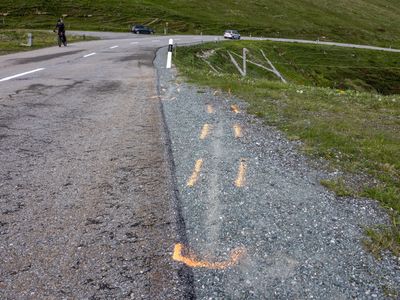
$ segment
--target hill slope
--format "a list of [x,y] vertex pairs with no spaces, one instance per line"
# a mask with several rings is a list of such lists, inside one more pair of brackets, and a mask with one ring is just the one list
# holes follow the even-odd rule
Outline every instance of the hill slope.
[[220,34],[224,29],[233,28],[240,30],[245,34],[281,37],[290,37],[342,41],[400,47],[400,22],[398,17],[400,13],[400,7],[397,0],[338,0],[334,1],[320,0],[289,0],[285,1],[261,0],[236,1],[232,0],[208,1],[178,0],[173,1],[127,0],[66,0],[62,2],[51,0],[1,0],[0,5],[0,14],[8,14],[4,18],[5,25],[0,18],[0,28],[48,28],[52,26],[56,18],[61,15],[67,15],[66,22],[70,29],[106,30],[127,31],[132,23],[152,23],[159,33],[163,31],[166,22],[168,22],[169,32],[176,33],[189,33]]

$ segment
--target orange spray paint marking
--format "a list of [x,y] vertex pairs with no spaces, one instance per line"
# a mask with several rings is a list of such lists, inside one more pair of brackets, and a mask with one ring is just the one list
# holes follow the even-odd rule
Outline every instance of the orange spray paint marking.
[[172,256],[173,260],[184,263],[186,265],[193,268],[204,268],[218,270],[226,269],[234,266],[238,264],[239,260],[246,254],[246,250],[243,248],[237,248],[231,251],[230,258],[229,260],[221,262],[211,262],[203,260],[199,260],[194,254],[189,251],[184,251],[188,253],[185,257],[182,253],[185,249],[181,243],[176,243],[174,249],[174,251]]
[[245,183],[245,175],[247,167],[246,163],[244,159],[242,159],[240,163],[238,173],[237,178],[235,181],[235,186],[241,188],[239,187],[243,187]]
[[239,138],[242,137],[242,130],[240,126],[241,125],[236,124],[233,126],[234,134],[235,138]]
[[236,112],[236,114],[240,112],[240,110],[238,106],[236,105],[231,105],[231,109],[235,114]]
[[203,161],[204,160],[200,159],[196,161],[195,167],[193,172],[187,183],[187,186],[192,187],[193,187],[196,182],[197,182],[201,169],[203,162]]
[[211,125],[207,124],[204,124],[204,125],[201,132],[200,137],[201,140],[204,140],[208,135],[211,128]]
[[207,113],[211,114],[214,113],[214,109],[213,109],[212,105],[207,105]]

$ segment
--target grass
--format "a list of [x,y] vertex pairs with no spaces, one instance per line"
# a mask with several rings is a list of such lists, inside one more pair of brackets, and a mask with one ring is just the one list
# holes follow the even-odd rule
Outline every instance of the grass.
[[[349,49],[330,46],[291,44],[267,42],[247,42],[218,43],[208,44],[178,49],[176,63],[181,73],[197,84],[208,86],[230,92],[249,102],[248,112],[264,119],[266,123],[277,127],[287,134],[290,139],[300,139],[302,143],[302,150],[317,161],[322,158],[329,163],[329,167],[344,172],[342,177],[321,182],[326,186],[337,192],[339,196],[366,196],[377,200],[394,215],[392,226],[375,228],[367,231],[371,243],[379,248],[389,249],[398,256],[400,244],[399,238],[400,228],[398,220],[400,213],[400,68],[398,61],[399,54],[364,50]],[[267,65],[260,51],[261,48],[290,84],[282,84],[274,74],[249,64],[247,77],[242,79],[228,57],[227,50],[240,55],[243,46],[249,49],[248,60]],[[204,60],[205,58],[219,73],[214,72]]]
[[[57,46],[57,36],[55,33],[44,31],[13,30],[0,30],[0,55],[10,54],[15,52],[28,51],[45,47],[53,46]],[[74,36],[68,35],[68,43],[82,41],[85,39],[81,36]],[[33,33],[33,47],[27,47],[26,45],[29,32]],[[86,37],[85,40],[92,40],[92,37]]]
[[[150,0],[66,0],[61,2],[53,0],[2,0],[0,4],[0,28],[25,28],[48,29],[53,27],[56,19],[61,15],[65,15],[67,29],[127,31],[133,23],[151,23],[157,32],[163,32],[164,27],[168,21],[169,33],[187,33],[222,34],[223,30],[231,28],[240,30],[244,35],[302,38],[340,41],[344,42],[365,43],[387,46],[400,47],[400,22],[398,17],[400,13],[400,7],[397,0],[347,0],[327,1],[313,0],[283,1],[263,0],[241,1],[226,0],[214,1],[196,1],[178,0],[172,1]],[[1,18],[5,14],[3,23]]]

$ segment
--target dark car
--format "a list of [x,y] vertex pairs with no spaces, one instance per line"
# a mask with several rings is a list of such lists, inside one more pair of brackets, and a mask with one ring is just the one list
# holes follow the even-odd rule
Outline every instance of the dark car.
[[154,34],[155,32],[154,30],[146,26],[142,25],[134,25],[132,28],[132,33],[139,34]]

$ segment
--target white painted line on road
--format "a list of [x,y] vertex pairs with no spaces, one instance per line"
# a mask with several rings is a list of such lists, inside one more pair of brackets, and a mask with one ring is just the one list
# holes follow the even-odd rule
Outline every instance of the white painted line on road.
[[30,74],[44,70],[46,69],[44,68],[41,68],[37,69],[30,71],[22,73],[7,77],[0,79],[0,82],[6,81],[16,78],[26,75]]
[[129,44],[133,45],[134,44],[138,44],[140,42],[132,42]]
[[88,54],[82,57],[86,58],[97,54],[97,53],[94,52],[89,54]]
[[120,47],[117,45],[115,46],[110,47],[110,49],[114,49]]

